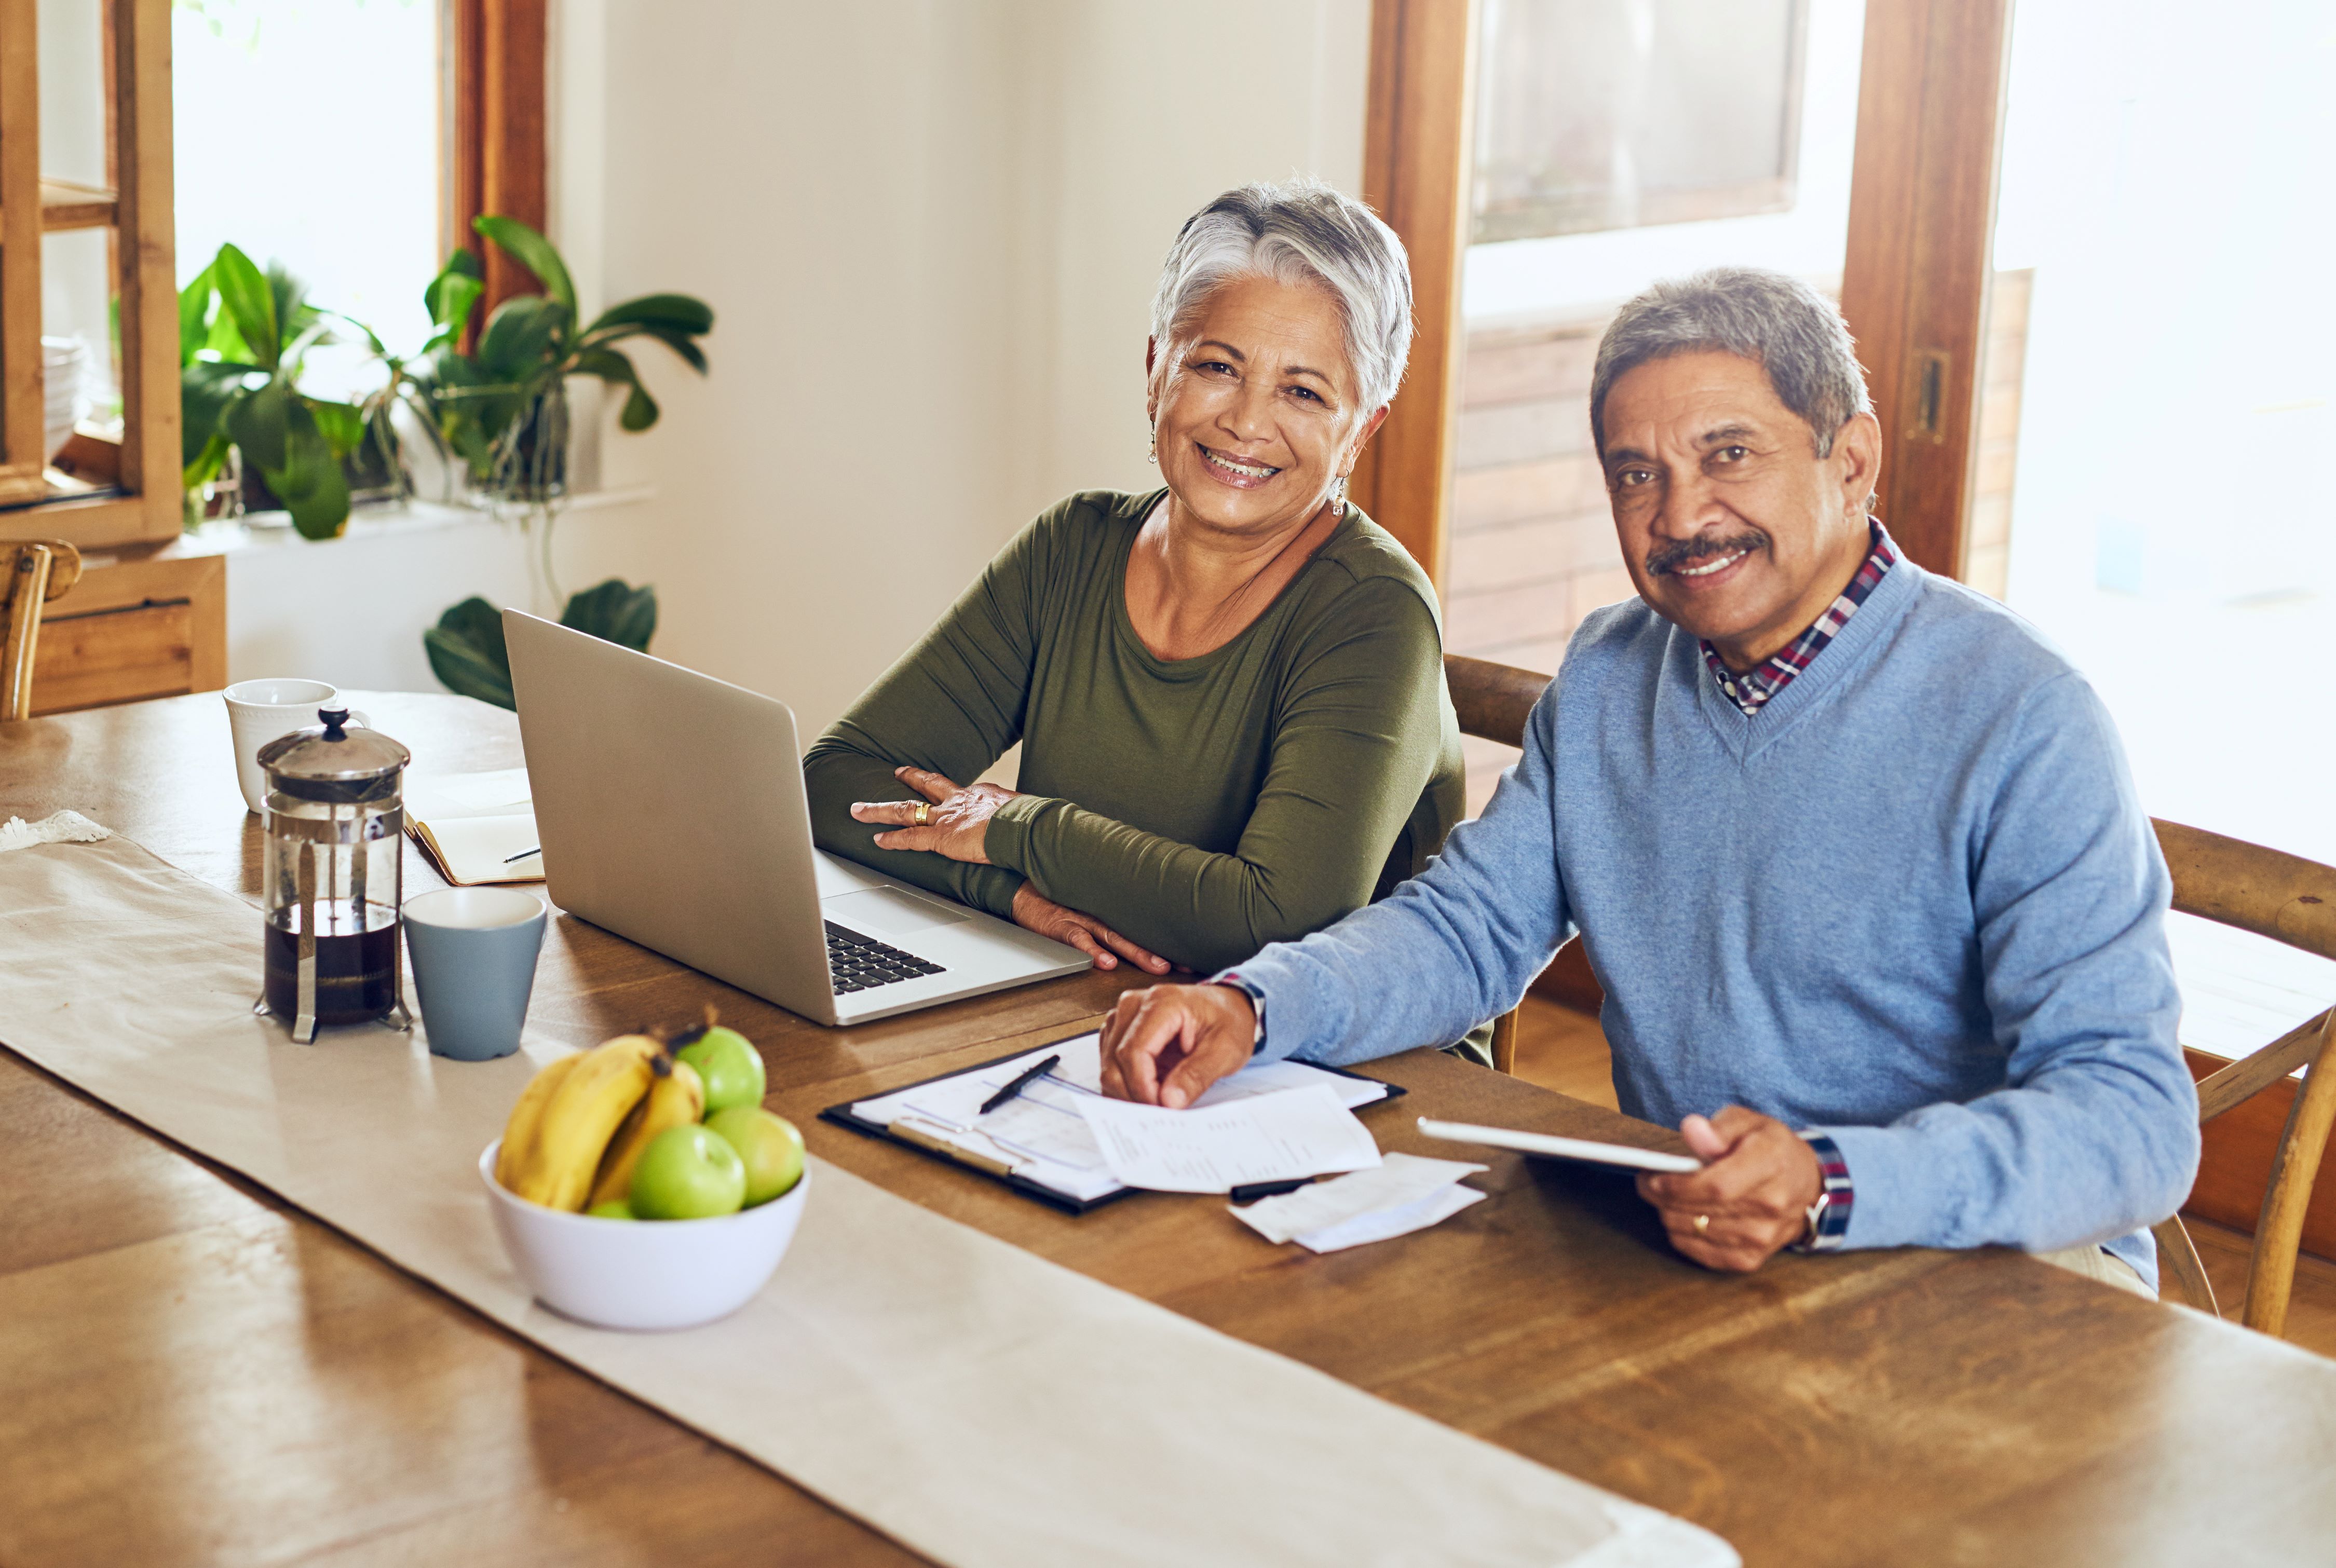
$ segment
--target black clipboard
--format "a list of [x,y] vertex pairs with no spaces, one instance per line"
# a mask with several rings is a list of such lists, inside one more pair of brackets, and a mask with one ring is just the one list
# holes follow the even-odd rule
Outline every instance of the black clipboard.
[[[1076,1216],[1144,1189],[1124,1187],[1093,1199],[1079,1199],[1019,1175],[1007,1169],[954,1147],[899,1135],[891,1126],[854,1114],[850,1101],[821,1110],[820,1120],[882,1140],[998,1182],[1027,1197]],[[874,1099],[988,1069],[1005,1062],[1028,1057],[1047,1047],[1041,1046],[1026,1047],[924,1080],[915,1081],[860,1098]],[[1317,1070],[1383,1086],[1387,1094],[1358,1110],[1387,1104],[1407,1094],[1406,1088],[1346,1069],[1307,1063]]]

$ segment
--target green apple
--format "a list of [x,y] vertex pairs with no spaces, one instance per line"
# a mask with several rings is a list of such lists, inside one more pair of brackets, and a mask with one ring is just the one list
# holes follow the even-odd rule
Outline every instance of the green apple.
[[613,1199],[592,1206],[585,1211],[588,1217],[628,1221],[637,1219],[627,1201],[622,1199]]
[[757,1105],[735,1105],[709,1116],[704,1125],[736,1149],[747,1174],[744,1206],[750,1208],[781,1196],[795,1185],[803,1170],[804,1146],[801,1134],[792,1123]]
[[763,1061],[752,1044],[740,1032],[716,1025],[705,1030],[698,1037],[675,1053],[678,1059],[689,1063],[705,1082],[705,1111],[708,1115],[735,1105],[758,1105],[767,1089]]
[[667,1128],[649,1142],[634,1170],[628,1202],[634,1215],[645,1220],[681,1220],[711,1217],[736,1212],[742,1206],[746,1188],[746,1168],[731,1144],[702,1125],[691,1124]]

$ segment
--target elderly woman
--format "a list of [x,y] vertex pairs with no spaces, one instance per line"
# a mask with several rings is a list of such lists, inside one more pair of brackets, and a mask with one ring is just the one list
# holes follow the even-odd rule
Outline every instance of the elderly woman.
[[[1217,969],[1329,924],[1421,870],[1465,808],[1459,735],[1442,677],[1439,619],[1430,583],[1400,545],[1343,498],[1358,454],[1385,416],[1408,353],[1412,294],[1402,244],[1366,207],[1312,183],[1232,190],[1191,218],[1168,255],[1153,309],[1146,402],[1163,487],[1145,494],[1085,492],[1050,508],[1010,542],[939,624],[815,744],[804,765],[819,845],[1083,949],[1098,967]],[[969,781],[1020,740],[1019,792]]]

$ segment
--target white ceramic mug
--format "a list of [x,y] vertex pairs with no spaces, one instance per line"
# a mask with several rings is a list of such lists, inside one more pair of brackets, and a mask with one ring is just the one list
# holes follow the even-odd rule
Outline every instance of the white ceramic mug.
[[[228,687],[223,694],[229,718],[238,783],[248,808],[255,813],[264,811],[267,790],[266,776],[256,754],[270,741],[293,731],[316,726],[318,709],[341,706],[336,688],[327,683],[298,678],[271,677],[240,682]],[[354,712],[351,722],[370,729],[367,716]]]

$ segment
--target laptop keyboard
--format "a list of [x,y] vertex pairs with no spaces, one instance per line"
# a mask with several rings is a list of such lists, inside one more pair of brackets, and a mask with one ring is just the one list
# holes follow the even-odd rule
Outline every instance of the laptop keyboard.
[[828,921],[824,926],[834,994],[841,995],[903,980],[945,972],[945,968]]

